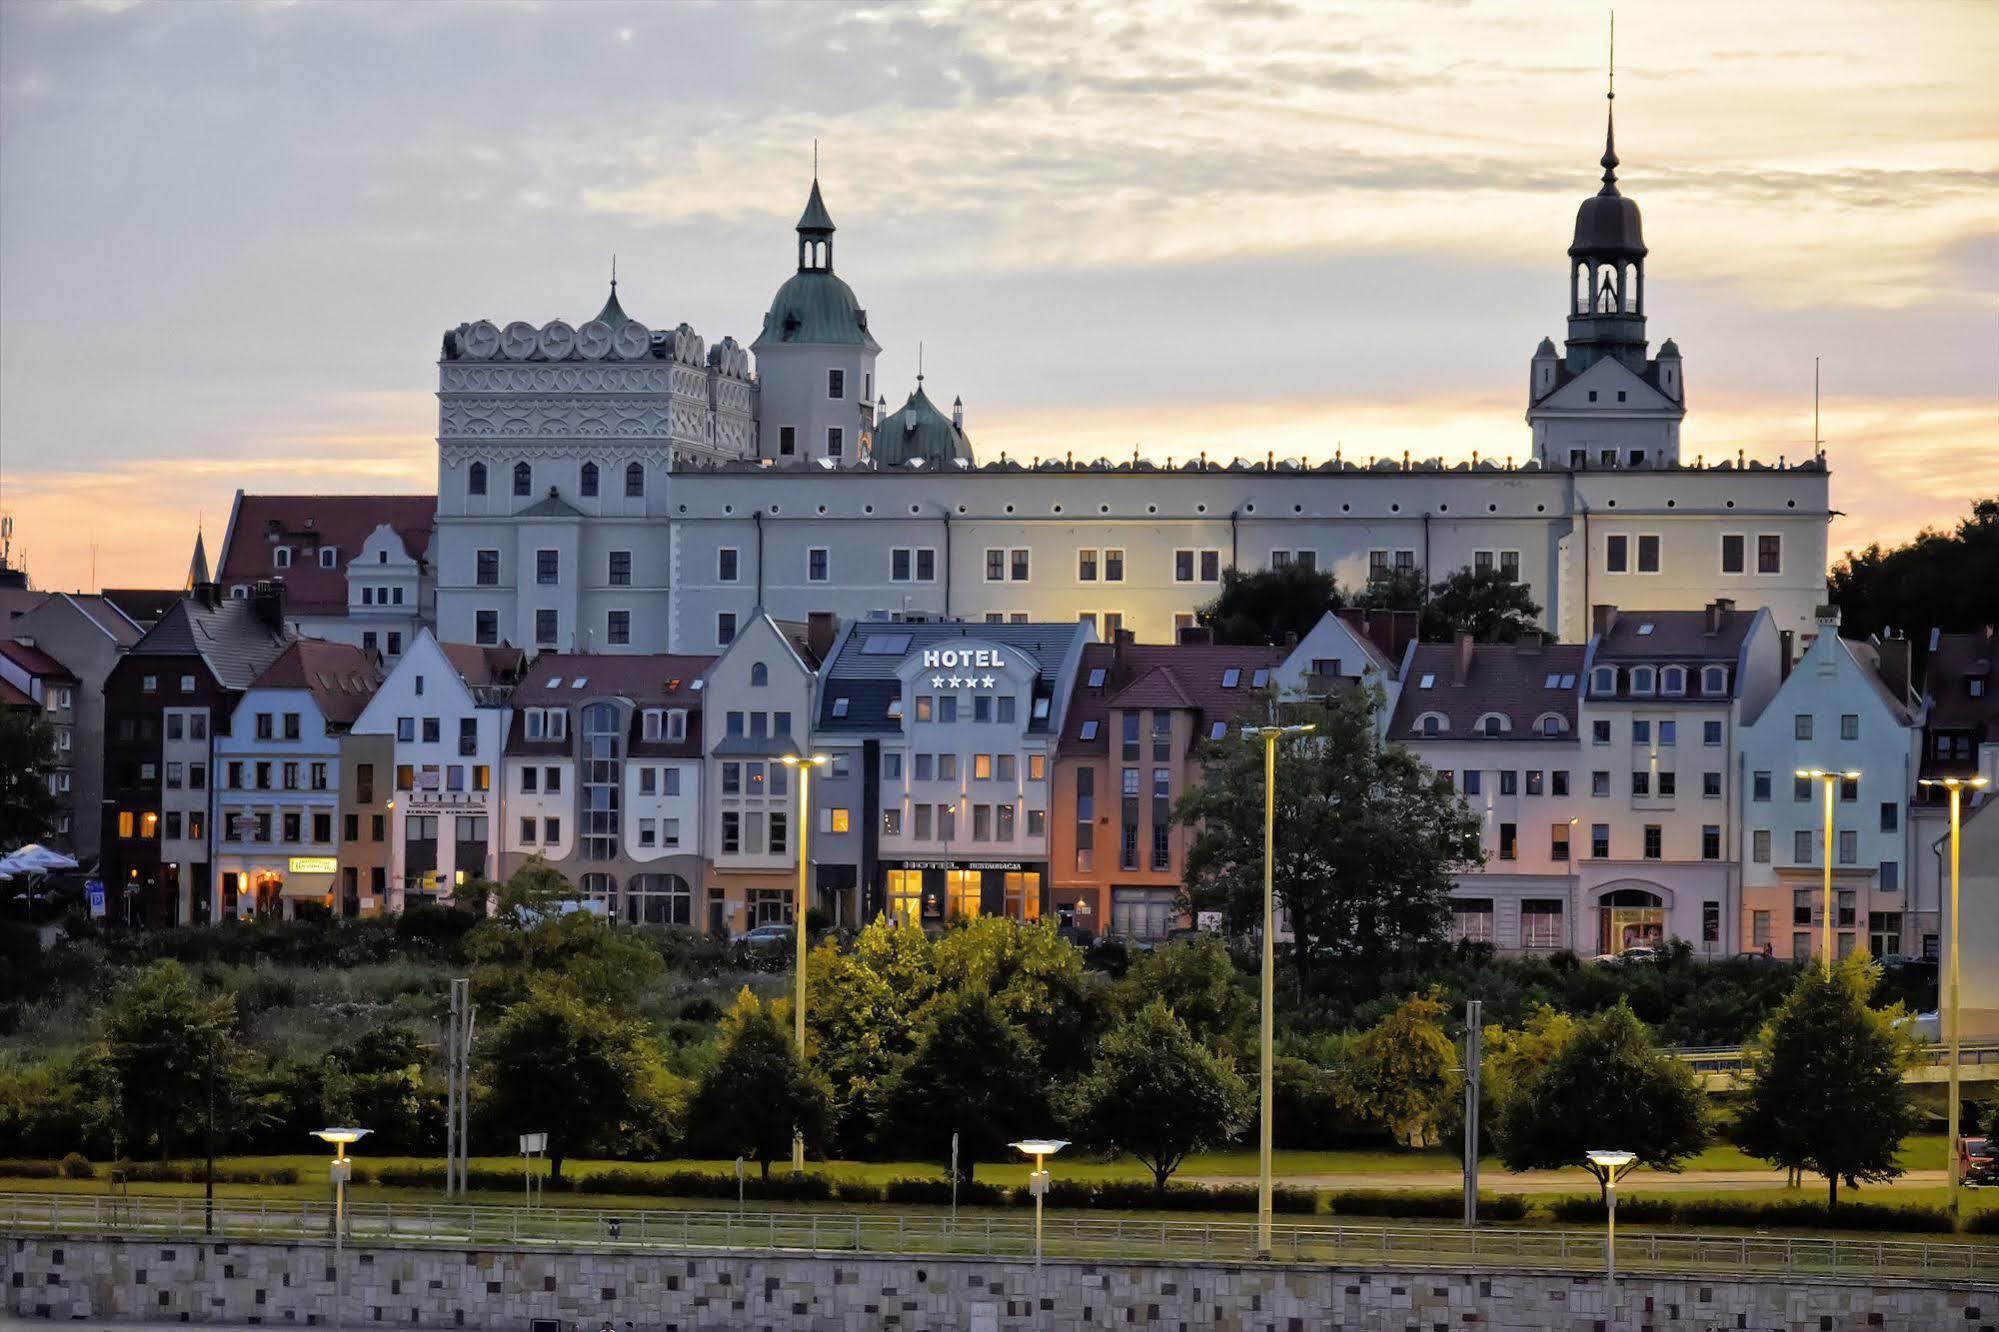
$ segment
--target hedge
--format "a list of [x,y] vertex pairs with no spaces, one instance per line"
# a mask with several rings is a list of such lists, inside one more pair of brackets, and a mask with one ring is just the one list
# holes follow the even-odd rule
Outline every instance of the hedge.
[[[122,1174],[127,1182],[201,1183],[205,1179],[202,1163],[121,1161],[104,1165],[103,1172]],[[98,1177],[99,1168],[74,1153],[59,1163],[39,1160],[0,1160],[0,1176],[21,1179],[89,1179]],[[289,1166],[266,1169],[219,1166],[214,1177],[217,1183],[242,1184],[296,1185],[300,1179],[299,1170]],[[360,1182],[362,1173],[357,1169],[355,1178]]]
[[[1381,1190],[1349,1190],[1332,1193],[1329,1200],[1331,1212],[1336,1216],[1356,1216],[1461,1219],[1463,1212],[1463,1193],[1451,1190],[1404,1192]],[[1516,1195],[1490,1195],[1481,1193],[1479,1204],[1480,1219],[1492,1221],[1520,1221],[1528,1214],[1528,1201]]]
[[[1623,1199],[1619,1203],[1619,1218],[1630,1222],[1698,1226],[1726,1226],[1750,1229],[1791,1228],[1943,1233],[1952,1231],[1950,1216],[1943,1209],[1858,1202],[1844,1203],[1832,1208],[1817,1202],[1755,1202],[1708,1198],[1675,1199],[1655,1197]],[[1551,1201],[1547,1207],[1557,1221],[1600,1224],[1606,1209],[1599,1198],[1570,1197]]]

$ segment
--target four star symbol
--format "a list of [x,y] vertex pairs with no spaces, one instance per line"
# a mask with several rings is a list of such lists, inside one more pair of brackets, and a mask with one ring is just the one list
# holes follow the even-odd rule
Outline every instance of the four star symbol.
[[945,678],[940,675],[932,677],[931,682],[932,687],[940,689],[945,686]]

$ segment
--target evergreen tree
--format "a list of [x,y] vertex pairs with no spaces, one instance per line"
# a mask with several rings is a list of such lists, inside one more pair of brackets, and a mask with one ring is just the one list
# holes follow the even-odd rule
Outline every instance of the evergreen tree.
[[1231,1061],[1207,1048],[1156,998],[1104,1036],[1089,1072],[1075,1084],[1066,1099],[1069,1120],[1082,1140],[1109,1153],[1131,1155],[1153,1172],[1156,1189],[1161,1192],[1188,1155],[1228,1141],[1243,1126],[1252,1095]]
[[53,828],[60,808],[51,784],[58,763],[54,731],[39,711],[0,707],[0,852],[45,839]]
[[[1833,567],[1829,580],[1831,602],[1842,610],[1841,634],[1856,639],[1894,629],[1911,639],[1918,654],[1925,650],[1929,629],[1970,633],[1995,622],[1993,589],[1999,586],[1999,495],[1974,501],[1970,514],[1950,533],[1927,528],[1906,544],[1883,551],[1878,543],[1848,554]],[[1920,678],[1921,660],[1915,663]]]
[[701,1078],[688,1107],[689,1136],[725,1155],[740,1154],[758,1162],[762,1177],[768,1180],[772,1161],[790,1154],[794,1131],[802,1133],[809,1147],[823,1140],[829,1111],[828,1096],[799,1060],[792,1034],[780,1026],[778,1004],[765,1005],[745,986],[723,1021],[716,1058]]
[[881,1139],[922,1159],[949,1162],[953,1133],[959,1134],[959,1161],[968,1181],[979,1162],[1006,1159],[1012,1140],[1039,1132],[1050,1116],[1036,1052],[1024,1029],[1007,1018],[994,998],[981,990],[965,989],[942,995],[932,1006],[914,1052],[901,1068],[885,1103]]
[[1748,1051],[1749,1095],[1733,1135],[1744,1151],[1789,1169],[1820,1174],[1827,1179],[1829,1206],[1837,1204],[1839,1183],[1883,1182],[1904,1172],[1896,1157],[1902,1140],[1917,1127],[1917,1117],[1902,1079],[1917,1057],[1915,1037],[1895,1026],[1901,1008],[1875,1009],[1867,1005],[1880,971],[1865,955],[1855,953],[1828,971],[1822,965],[1805,966],[1784,1003]]
[[1705,1094],[1687,1063],[1656,1048],[1644,1027],[1621,1000],[1617,1005],[1576,1024],[1575,1032],[1536,1073],[1526,1064],[1516,1067],[1517,1077],[1500,1102],[1493,1135],[1501,1161],[1509,1170],[1552,1169],[1581,1165],[1590,1149],[1628,1149],[1654,1170],[1675,1171],[1707,1144],[1710,1128]]

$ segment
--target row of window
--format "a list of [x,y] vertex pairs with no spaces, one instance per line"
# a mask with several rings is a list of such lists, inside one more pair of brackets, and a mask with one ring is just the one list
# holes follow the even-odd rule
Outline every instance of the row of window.
[[361,589],[362,595],[361,605],[368,606],[404,605],[404,587],[398,584],[392,586],[379,588],[371,585],[363,585]]
[[[1026,838],[1039,839],[1046,833],[1046,811],[1041,809],[1019,810],[1014,803],[970,804],[970,840],[974,842],[1012,843],[1023,828]],[[958,805],[950,803],[933,804],[919,803],[908,807],[908,839],[914,841],[952,842],[958,838]],[[896,806],[882,810],[882,836],[903,837],[905,825],[903,808]]]
[[[1822,833],[1815,829],[1794,829],[1790,863],[1794,866],[1807,867],[1819,864],[1818,854]],[[1859,863],[1858,832],[1851,829],[1836,830],[1836,864],[1855,865]],[[1768,829],[1751,829],[1751,861],[1758,864],[1772,864],[1772,832]],[[1899,862],[1890,860],[1879,862],[1879,886],[1884,891],[1899,891]]]
[[[1674,748],[1677,744],[1677,719],[1634,718],[1630,724],[1630,741],[1632,745],[1660,748]],[[1704,747],[1720,747],[1724,742],[1724,723],[1719,719],[1707,719],[1702,722],[1702,743]],[[1592,720],[1592,743],[1605,746],[1612,743],[1612,721],[1600,718]]]
[[[272,548],[273,567],[280,570],[289,569],[294,566],[296,553],[291,546],[279,545]],[[322,546],[317,548],[317,562],[320,569],[331,570],[338,568],[339,551],[335,546]],[[304,552],[309,559],[313,553],[309,550]]]
[[[959,781],[961,767],[969,771],[970,781],[1016,782],[1020,768],[1016,755],[1009,753],[977,753],[969,755],[969,765],[961,765],[959,754],[918,752],[908,757],[912,781]],[[884,781],[901,781],[904,768],[904,754],[891,751],[883,754],[881,760],[881,774]],[[1026,780],[1037,782],[1046,780],[1046,755],[1037,753],[1026,756]],[[842,757],[837,755],[834,761],[837,769]]]
[[[1493,770],[1495,794],[1506,796],[1524,794],[1528,796],[1550,795],[1562,798],[1570,794],[1570,773],[1565,769],[1543,770],[1505,770]],[[1468,769],[1459,774],[1449,769],[1440,769],[1436,775],[1442,782],[1451,783],[1462,778],[1461,790],[1467,797],[1485,794],[1485,770]]]
[[[527,461],[515,463],[512,472],[512,493],[515,497],[528,498],[533,492],[533,468]],[[601,490],[600,468],[595,462],[587,462],[582,465],[579,480],[579,493],[584,497],[598,497]],[[645,470],[642,464],[633,461],[625,469],[624,493],[629,498],[642,498],[645,493]],[[469,495],[480,496],[488,495],[489,483],[487,465],[482,462],[473,462],[468,469],[467,490]]]
[[[272,811],[224,810],[220,815],[223,843],[260,843],[333,845],[333,811],[284,811],[275,822]],[[273,838],[274,828],[282,835]]]
[[491,785],[490,768],[486,765],[420,765],[398,764],[395,770],[396,789],[400,791],[439,791],[460,792],[489,790]]
[[[299,761],[231,760],[225,764],[224,789],[233,790],[249,789],[268,790],[329,790],[329,764],[326,760],[303,763]],[[169,770],[179,765],[169,764]]]
[[[1610,534],[1605,537],[1604,571],[1610,573],[1661,573],[1661,536],[1657,534]],[[1720,537],[1719,569],[1725,575],[1740,575],[1748,572],[1748,534],[1726,533]],[[1755,573],[1775,575],[1782,572],[1782,534],[1756,534],[1755,539]]]
[[[1640,696],[1684,696],[1688,694],[1693,669],[1679,665],[1658,666],[1643,664],[1621,668],[1609,665],[1599,665],[1592,670],[1591,691],[1594,696],[1609,696],[1621,693]],[[1709,665],[1699,669],[1700,694],[1707,697],[1727,697],[1729,692],[1730,668],[1719,665]],[[1650,632],[1650,624],[1640,624],[1640,635]]]
[[[159,691],[159,676],[155,674],[145,674],[141,676],[140,692],[144,694],[153,694]],[[178,677],[178,689],[181,694],[188,694],[195,692],[196,686],[196,677],[191,674],[184,674]]]

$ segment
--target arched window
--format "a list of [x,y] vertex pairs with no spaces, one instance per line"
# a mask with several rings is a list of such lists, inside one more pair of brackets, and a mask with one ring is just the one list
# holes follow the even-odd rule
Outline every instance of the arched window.
[[483,496],[487,494],[487,468],[483,462],[473,462],[470,467],[468,473],[468,495]]
[[1682,695],[1686,693],[1687,683],[1687,673],[1685,667],[1675,666],[1664,667],[1661,673],[1661,692],[1670,695]]
[[596,497],[599,493],[599,467],[593,462],[585,462],[581,468],[579,492],[582,497]]
[[628,498],[643,497],[645,492],[644,471],[643,466],[637,462],[632,462],[627,466],[625,474],[625,494]]
[[1508,719],[1501,713],[1486,713],[1479,719],[1478,728],[1483,735],[1491,737],[1501,736],[1509,730]]
[[750,683],[752,687],[763,687],[768,685],[769,679],[768,665],[763,662],[757,662],[752,665],[750,673]]
[[1448,729],[1448,725],[1443,715],[1435,712],[1429,712],[1421,715],[1417,720],[1417,728],[1424,735],[1432,736],[1441,734]]
[[1536,720],[1536,729],[1545,735],[1556,736],[1563,734],[1567,729],[1567,723],[1561,715],[1554,713],[1544,713]]
[[1711,696],[1726,695],[1728,675],[1727,668],[1720,666],[1708,666],[1703,669],[1702,678],[1702,689],[1704,694]]
[[1599,899],[1599,905],[1606,907],[1642,908],[1659,908],[1664,906],[1663,900],[1658,894],[1635,888],[1622,888],[1603,893]]
[[532,468],[525,460],[517,463],[513,470],[513,494],[517,497],[526,497],[532,493]]
[[1592,690],[1596,695],[1606,696],[1616,694],[1616,668],[1608,666],[1595,668],[1592,674]]
[[1630,689],[1633,694],[1650,695],[1655,692],[1655,669],[1650,666],[1634,666],[1630,673]]

